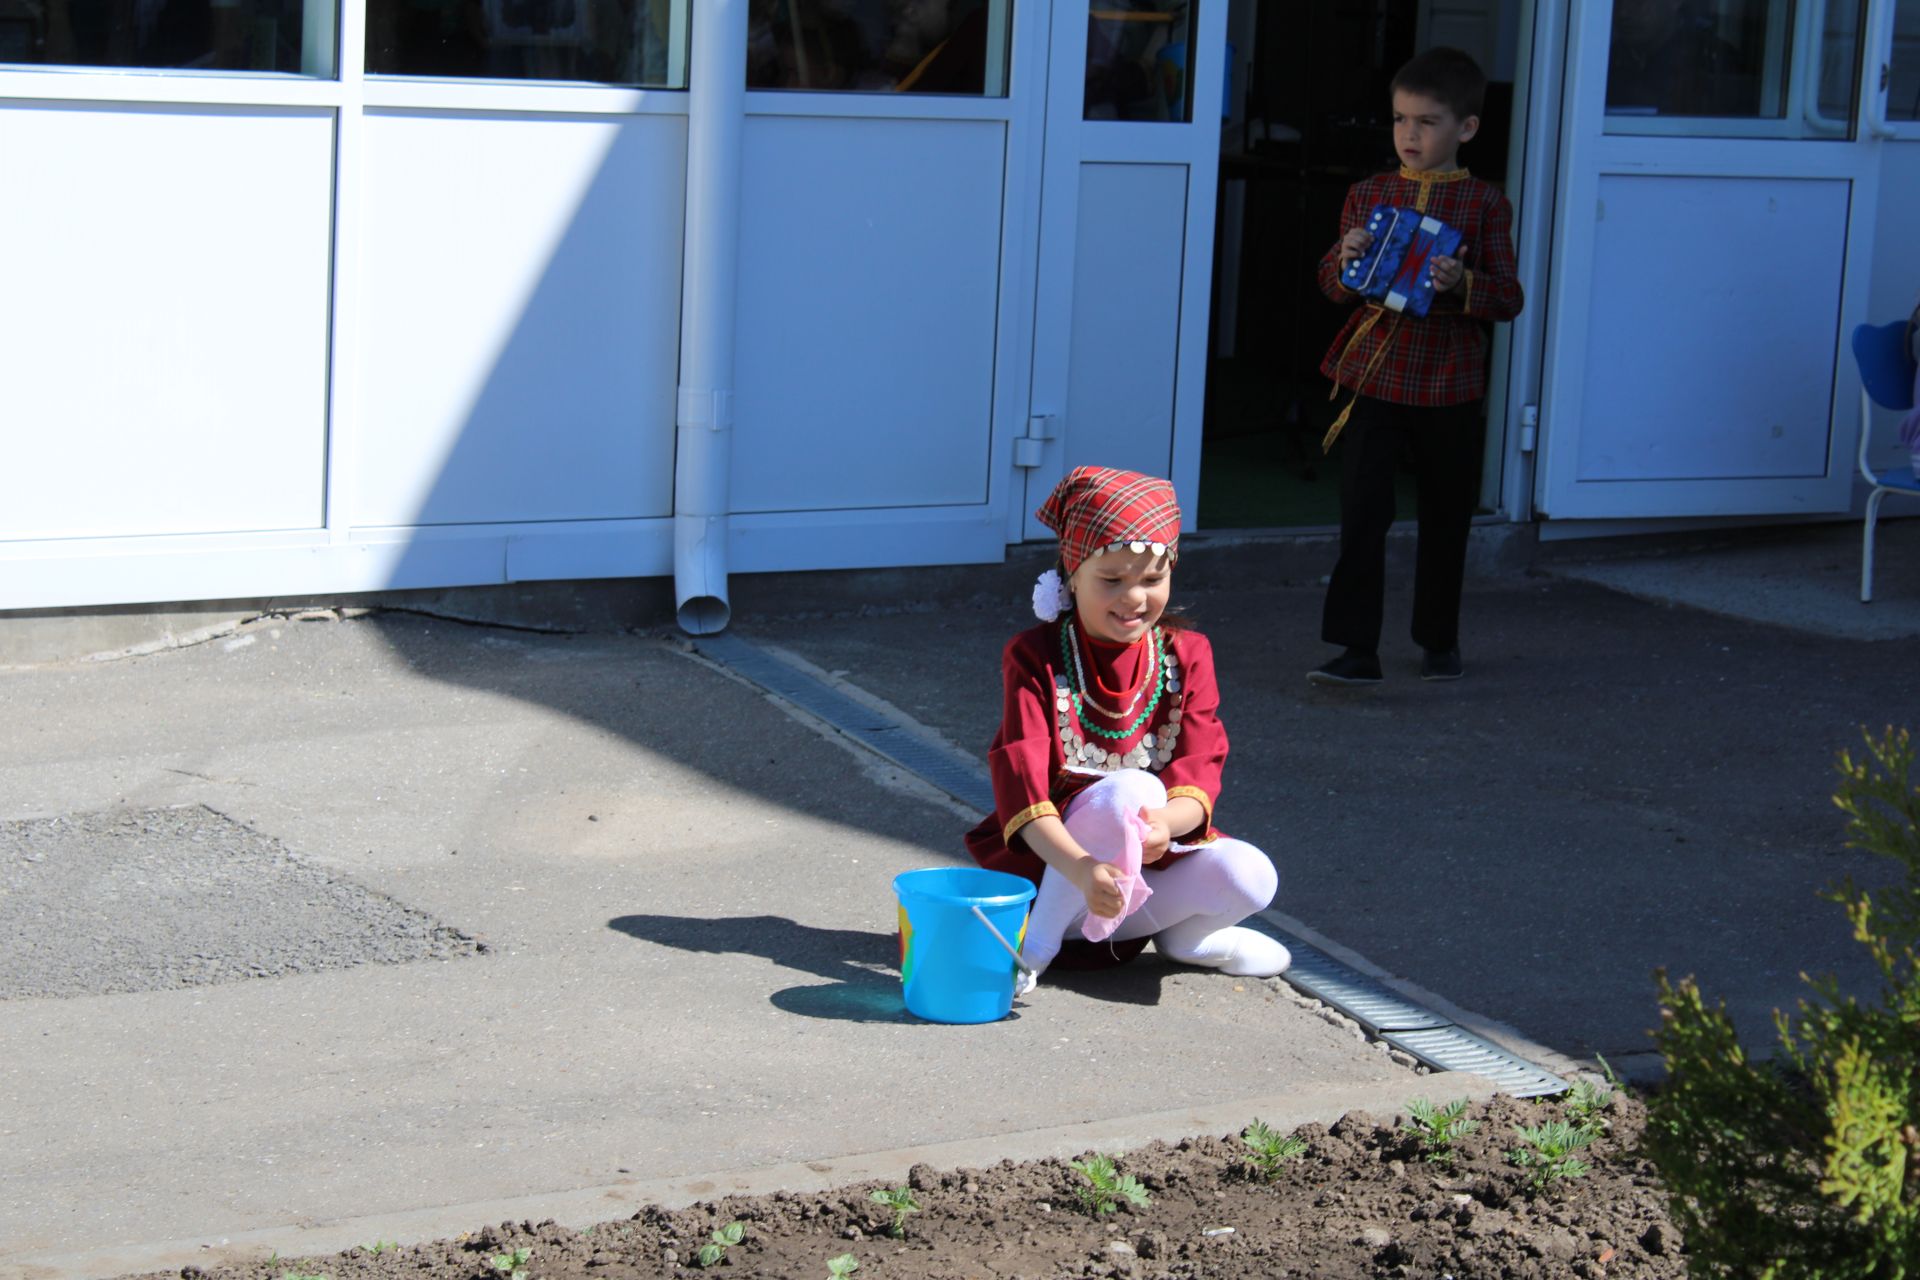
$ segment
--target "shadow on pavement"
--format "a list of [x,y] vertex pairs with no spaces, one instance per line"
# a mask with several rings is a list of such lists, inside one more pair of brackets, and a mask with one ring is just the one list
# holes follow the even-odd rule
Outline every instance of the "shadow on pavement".
[[769,915],[709,919],[632,913],[610,919],[608,927],[629,937],[689,952],[711,955],[734,954],[757,956],[783,967],[830,979],[829,983],[796,985],[771,993],[770,1003],[785,1012],[811,1018],[858,1022],[916,1022],[904,1008],[897,971],[898,945],[895,935],[859,930],[820,928]]
[[862,930],[817,928],[777,916],[763,915],[710,919],[648,914],[630,914],[611,918],[607,927],[637,939],[696,953],[755,955],[787,968],[846,982],[883,980],[897,983],[898,944],[895,935]]

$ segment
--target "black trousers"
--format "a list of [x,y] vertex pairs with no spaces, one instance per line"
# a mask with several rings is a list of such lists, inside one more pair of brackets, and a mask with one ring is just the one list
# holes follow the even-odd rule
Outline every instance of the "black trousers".
[[1337,645],[1376,652],[1381,636],[1387,532],[1395,517],[1395,472],[1402,453],[1410,454],[1417,485],[1418,530],[1412,639],[1425,650],[1456,648],[1467,539],[1480,478],[1481,402],[1441,407],[1408,406],[1361,396],[1341,436],[1341,527],[1339,555],[1323,608],[1322,638]]

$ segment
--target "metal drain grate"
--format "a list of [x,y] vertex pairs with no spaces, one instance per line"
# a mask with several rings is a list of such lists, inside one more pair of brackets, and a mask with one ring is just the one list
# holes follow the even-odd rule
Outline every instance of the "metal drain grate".
[[1293,953],[1293,964],[1284,977],[1296,987],[1357,1020],[1370,1034],[1379,1035],[1387,1031],[1428,1030],[1452,1025],[1446,1019],[1403,998],[1374,979],[1338,961],[1271,924],[1255,920],[1249,924],[1278,938]]
[[[1345,964],[1257,915],[1244,923],[1280,940],[1295,957],[1285,977],[1294,986],[1358,1022],[1369,1032],[1435,1070],[1471,1072],[1490,1078],[1515,1097],[1529,1097],[1561,1093],[1570,1087],[1564,1080],[1409,1001],[1377,979]],[[694,640],[695,650],[772,694],[782,698],[983,814],[994,809],[990,781],[984,772],[925,742],[894,718],[856,700],[728,632]]]
[[1469,1072],[1487,1076],[1515,1097],[1533,1097],[1567,1092],[1568,1082],[1452,1024],[1432,1029],[1388,1032],[1381,1037],[1386,1044],[1404,1050],[1436,1070]]

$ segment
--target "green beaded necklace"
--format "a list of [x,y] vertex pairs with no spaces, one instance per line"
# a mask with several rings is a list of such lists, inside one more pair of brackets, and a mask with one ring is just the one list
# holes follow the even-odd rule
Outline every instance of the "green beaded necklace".
[[1083,708],[1080,683],[1084,682],[1084,675],[1080,671],[1074,627],[1070,618],[1061,627],[1063,670],[1074,672],[1071,699],[1076,718],[1085,731],[1112,740],[1124,740],[1131,737],[1150,721],[1159,704],[1165,686],[1165,667],[1162,648],[1163,638],[1160,627],[1156,625],[1152,631],[1153,650],[1152,657],[1155,681],[1151,697],[1137,719],[1124,729],[1116,731],[1103,728],[1089,720]]

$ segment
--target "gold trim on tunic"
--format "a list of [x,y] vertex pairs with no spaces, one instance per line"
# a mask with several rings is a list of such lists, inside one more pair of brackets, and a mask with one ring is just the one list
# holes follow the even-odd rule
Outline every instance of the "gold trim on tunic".
[[1009,848],[1013,847],[1013,838],[1018,831],[1038,817],[1047,816],[1059,817],[1059,810],[1050,799],[1029,806],[1012,817],[1003,827],[1003,841]]
[[[1214,806],[1212,798],[1201,788],[1190,785],[1181,785],[1168,789],[1168,800],[1183,796],[1194,799],[1202,805],[1204,815],[1201,830],[1205,830],[1211,827]],[[1191,843],[1186,840],[1180,843]]]

